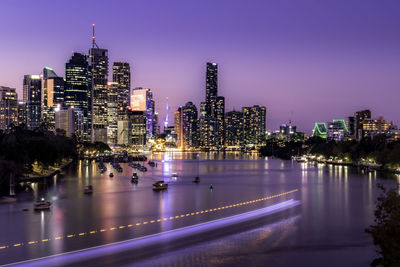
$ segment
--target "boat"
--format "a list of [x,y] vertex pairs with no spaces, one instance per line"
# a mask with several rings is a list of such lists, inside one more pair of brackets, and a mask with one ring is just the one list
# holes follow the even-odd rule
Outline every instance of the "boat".
[[131,180],[131,182],[136,183],[137,183],[139,178],[137,174],[135,173],[133,173]]
[[109,177],[113,178],[111,177],[114,177],[114,175],[115,174],[111,173],[110,172]]
[[92,185],[87,185],[89,186],[85,186],[84,190],[84,194],[92,194],[93,193],[93,189]]
[[34,209],[35,211],[46,210],[50,209],[51,203],[49,201],[45,201],[43,197],[41,200],[34,203]]
[[198,177],[194,177],[196,178],[192,181],[195,183],[199,183],[200,181],[200,177],[196,176]]
[[176,173],[172,173],[172,177],[178,177],[178,174]]
[[153,184],[154,187],[153,190],[155,191],[159,191],[166,190],[168,188],[168,184],[164,183],[164,181],[159,181]]

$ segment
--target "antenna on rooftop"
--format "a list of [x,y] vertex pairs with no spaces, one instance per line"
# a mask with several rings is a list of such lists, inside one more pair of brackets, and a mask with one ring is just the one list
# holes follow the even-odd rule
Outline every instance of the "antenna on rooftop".
[[92,24],[92,48],[99,48],[95,41],[95,24]]

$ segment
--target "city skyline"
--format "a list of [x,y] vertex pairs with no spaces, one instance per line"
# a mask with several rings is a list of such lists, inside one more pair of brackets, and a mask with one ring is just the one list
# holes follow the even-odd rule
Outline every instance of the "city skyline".
[[[27,31],[23,22],[36,12],[20,12],[26,16],[20,17],[10,1],[4,1],[2,6],[8,11],[5,15],[22,21],[17,26],[2,25],[0,29],[8,37],[0,45],[3,62],[0,67],[0,78],[3,86],[16,88],[20,99],[22,95],[22,77],[26,74],[36,74],[46,66],[53,68],[57,74],[65,73],[64,65],[71,56],[72,50],[85,54],[90,47],[91,24],[96,22],[96,39],[100,47],[108,49],[110,62],[122,61],[130,63],[132,75],[132,88],[137,87],[150,88],[154,93],[160,118],[165,118],[164,103],[168,96],[171,112],[188,101],[192,101],[198,108],[204,97],[204,63],[215,62],[219,65],[219,91],[226,99],[225,111],[240,110],[242,106],[258,105],[267,107],[267,130],[274,130],[291,119],[300,131],[311,133],[314,121],[327,121],[352,115],[354,111],[368,108],[377,116],[381,115],[398,125],[396,97],[386,97],[397,93],[399,82],[397,75],[400,60],[397,48],[400,43],[399,37],[393,32],[400,26],[395,16],[400,6],[392,0],[378,6],[369,1],[354,1],[349,4],[305,1],[295,4],[291,3],[269,4],[254,2],[265,14],[252,7],[252,16],[243,13],[236,21],[232,15],[238,15],[242,6],[236,3],[228,7],[216,2],[214,10],[209,11],[212,22],[202,17],[207,3],[199,4],[187,4],[176,2],[167,9],[176,8],[170,13],[161,11],[165,5],[161,2],[152,9],[148,5],[123,2],[115,10],[119,15],[91,12],[86,11],[90,8],[97,9],[88,3],[80,3],[81,10],[73,10],[73,4],[60,3],[64,11],[56,15],[62,18],[74,12],[86,12],[88,16],[80,16],[70,25],[62,23],[48,25],[53,15],[48,18],[38,18],[28,25],[39,28],[46,23],[48,30]],[[18,9],[47,11],[46,2],[21,4]],[[134,19],[120,15],[126,14],[132,7],[145,12]],[[274,16],[273,11],[287,15],[292,19],[285,23],[284,17]],[[304,16],[309,16],[309,21],[302,21],[297,27],[292,24]],[[21,46],[29,39],[29,49],[13,49]],[[340,21],[332,22],[332,16],[337,15],[341,11]],[[146,15],[150,17],[146,23],[137,23]],[[205,29],[211,29],[208,40]],[[235,33],[235,29],[240,30],[240,39]],[[357,16],[353,16],[353,10],[357,8]],[[372,15],[375,20],[367,20]]]

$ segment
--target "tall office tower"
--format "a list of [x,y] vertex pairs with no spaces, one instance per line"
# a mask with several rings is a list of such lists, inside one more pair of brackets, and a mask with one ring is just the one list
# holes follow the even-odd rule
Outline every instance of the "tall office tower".
[[217,97],[218,93],[218,64],[214,63],[207,62],[206,67],[207,67],[206,72],[206,111],[207,117],[216,117],[212,113],[212,104],[214,100],[215,102],[215,97]]
[[152,91],[148,88],[144,88],[146,89],[139,87],[132,89],[131,101],[130,102],[130,106],[133,111],[144,111],[146,115],[146,134],[147,138],[151,138],[154,137],[154,131],[155,133],[154,124],[155,119],[154,117],[155,111]]
[[17,96],[16,89],[3,86],[0,86],[0,130],[4,131],[8,129],[10,125],[18,126],[18,111]]
[[41,79],[39,75],[25,75],[23,83],[23,95],[24,99],[23,99],[27,106],[27,122],[26,124],[28,129],[32,130],[39,127],[41,122]]
[[131,76],[130,67],[129,63],[123,62],[114,62],[113,65],[113,82],[117,84],[120,94],[118,100],[119,105],[125,107],[130,105],[131,85]]
[[177,148],[181,149],[183,145],[182,120],[182,107],[179,107],[174,113],[174,130],[177,136],[177,140],[176,144]]
[[91,88],[92,80],[91,82],[92,76],[90,68],[88,64],[88,60],[87,56],[79,53],[74,53],[69,61],[65,64],[65,105],[70,107],[79,108],[83,112],[84,120],[84,133],[83,135],[85,140],[91,140],[92,119],[91,112],[91,100],[92,92]]
[[65,136],[70,137],[75,134],[78,137],[82,137],[83,133],[83,122],[84,118],[83,113],[80,109],[76,109],[72,107],[67,107],[69,108],[61,108],[60,110],[58,107],[55,113],[55,127],[56,131],[61,130],[65,131]]
[[225,143],[227,147],[232,147],[239,148],[242,146],[243,142],[243,113],[238,111],[230,111],[225,114]]
[[64,90],[64,83],[65,83],[63,78],[58,76],[57,75],[54,71],[54,70],[46,66],[43,70],[42,78],[43,80],[42,97],[44,105],[49,107],[54,106],[58,106],[56,105],[63,106],[64,104],[64,97],[65,99]]
[[256,105],[252,107],[242,107],[243,117],[243,133],[244,137],[245,145],[262,145],[265,139],[266,125],[266,107]]
[[58,77],[56,73],[50,67],[46,67],[43,69],[42,76],[42,122],[49,128],[53,129],[55,126],[55,109],[58,108],[58,109],[62,107],[64,102],[64,80],[62,77]]
[[109,145],[113,145],[117,144],[118,118],[118,113],[120,109],[120,108],[124,109],[124,107],[120,105],[119,98],[121,92],[119,87],[117,83],[115,82],[108,82],[107,87],[108,85],[108,92],[107,115],[108,120],[107,127],[107,141]]
[[[160,133],[160,126],[158,124],[158,120],[159,116],[158,112],[155,111],[154,113],[153,122],[153,136],[155,137],[159,135]],[[154,111],[155,109],[155,103],[154,105]]]
[[369,110],[361,110],[363,111],[359,111],[355,112],[355,136],[357,140],[359,140],[364,136],[363,127],[363,123],[365,119],[367,119],[371,118],[371,111]]
[[26,103],[22,101],[18,101],[17,107],[18,117],[18,125],[25,125],[26,127],[27,119],[27,110]]
[[217,138],[217,148],[219,149],[223,147],[225,143],[225,98],[221,96],[217,96],[212,107],[212,112],[217,122],[217,134],[216,132]]
[[183,147],[186,149],[193,148],[197,146],[197,140],[198,142],[197,133],[197,116],[198,118],[197,110],[196,106],[191,102],[187,102],[182,108],[182,129],[183,143]]
[[94,28],[94,23],[93,25],[92,46],[89,50],[89,66],[91,67],[92,75],[92,120],[92,141],[94,142],[98,141],[102,142],[107,143],[107,89],[108,75],[108,50],[99,48],[95,41]]

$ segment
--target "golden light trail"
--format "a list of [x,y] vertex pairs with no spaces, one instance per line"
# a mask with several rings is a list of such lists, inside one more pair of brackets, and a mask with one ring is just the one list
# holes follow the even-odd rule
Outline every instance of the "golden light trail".
[[[135,226],[145,225],[150,223],[151,224],[156,222],[160,222],[170,220],[204,214],[204,213],[215,212],[222,210],[251,204],[279,197],[294,193],[298,191],[298,188],[293,190],[289,191],[275,195],[244,202],[242,202],[206,210],[197,211],[169,217],[156,219],[148,221],[141,222],[135,223]],[[93,230],[86,232],[82,232],[75,234],[69,234],[64,237],[71,238],[75,238],[87,235],[87,233],[93,234],[100,233],[107,231],[107,229],[101,229],[97,230]],[[46,238],[39,241],[31,241],[27,242],[26,244],[32,245],[36,244],[48,242],[52,240],[59,240],[65,238],[62,236],[58,236],[54,238]],[[0,250],[3,250],[7,248],[24,246],[25,243],[19,242],[21,243],[17,243],[10,245],[4,245],[0,246]],[[108,229],[112,231],[127,228],[134,227],[133,223],[128,225],[116,226]]]

